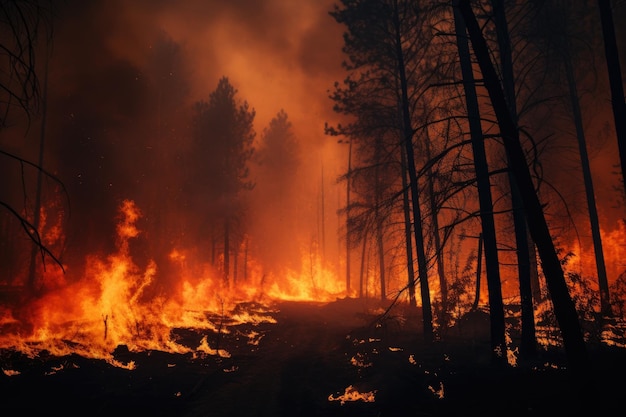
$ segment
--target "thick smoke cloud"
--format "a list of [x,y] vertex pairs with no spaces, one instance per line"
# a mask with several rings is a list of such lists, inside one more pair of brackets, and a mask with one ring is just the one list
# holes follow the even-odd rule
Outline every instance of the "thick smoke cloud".
[[[192,105],[200,100],[207,100],[221,76],[227,76],[238,91],[238,97],[256,111],[255,126],[258,141],[263,130],[282,108],[286,111],[302,150],[300,173],[293,181],[298,183],[297,192],[311,198],[301,199],[299,214],[315,226],[318,210],[321,166],[325,164],[326,186],[332,189],[344,163],[343,153],[336,157],[337,145],[323,133],[324,122],[333,121],[332,104],[326,95],[334,81],[342,78],[341,29],[328,14],[333,2],[312,0],[295,2],[275,1],[88,1],[69,0],[58,4],[49,74],[47,165],[65,182],[71,202],[71,216],[68,229],[66,261],[82,259],[86,253],[113,250],[117,207],[123,199],[135,200],[145,215],[138,226],[146,231],[137,250],[149,258],[175,244],[192,244],[171,240],[169,233],[183,235],[186,214],[192,209],[183,193],[195,191],[187,176],[185,154],[189,151]],[[267,217],[263,207],[253,207],[249,214],[251,221]],[[331,198],[327,215],[334,216],[336,202]]]

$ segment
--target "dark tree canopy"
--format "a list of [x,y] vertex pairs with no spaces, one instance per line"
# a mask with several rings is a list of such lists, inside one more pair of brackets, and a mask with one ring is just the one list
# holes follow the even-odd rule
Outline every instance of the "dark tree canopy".
[[270,121],[269,125],[263,132],[261,145],[258,151],[258,159],[260,164],[266,167],[265,171],[272,172],[278,178],[295,174],[300,162],[300,154],[299,145],[293,132],[292,124],[288,119],[287,113],[281,109],[274,118]]
[[232,208],[240,191],[252,188],[254,184],[250,181],[248,163],[254,151],[253,142],[255,135],[253,127],[255,111],[251,109],[246,101],[240,102],[236,97],[237,91],[232,85],[227,77],[222,77],[219,81],[217,87],[210,95],[208,101],[200,101],[195,105],[193,123],[194,151],[197,164],[196,179],[199,183],[205,185],[207,196],[217,213],[224,214],[228,213]]

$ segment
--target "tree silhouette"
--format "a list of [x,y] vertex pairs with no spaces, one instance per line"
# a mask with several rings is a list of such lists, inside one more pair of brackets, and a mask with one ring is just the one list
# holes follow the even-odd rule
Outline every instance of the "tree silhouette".
[[509,156],[510,168],[514,174],[525,205],[525,211],[531,234],[537,246],[547,284],[554,304],[555,314],[560,326],[567,355],[573,369],[578,372],[588,370],[588,356],[576,310],[568,291],[562,267],[554,246],[541,204],[535,190],[519,139],[519,133],[511,116],[497,75],[493,66],[486,43],[469,1],[460,0],[459,7],[467,26],[468,33],[485,82],[493,108],[496,114],[506,151]]
[[[0,3],[0,64],[0,132],[10,126],[22,123],[22,117],[26,116],[26,127],[30,129],[32,119],[39,114],[42,101],[42,87],[40,79],[42,69],[37,60],[38,58],[49,59],[49,47],[52,37],[52,24],[54,9],[51,1],[27,1]],[[34,244],[30,265],[30,271],[27,284],[31,294],[35,289],[35,263],[38,250],[45,268],[45,256],[49,256],[63,269],[63,265],[44,244],[41,233],[39,216],[40,212],[41,184],[43,176],[54,179],[64,192],[63,184],[42,166],[44,135],[42,126],[39,160],[35,163],[27,160],[5,149],[0,149],[0,157],[16,162],[21,168],[21,180],[16,179],[16,183],[22,183],[23,201],[29,201],[24,183],[25,168],[33,168],[38,178],[34,207],[17,207],[6,192],[0,196],[0,205],[7,211],[8,215],[16,219],[22,230]],[[8,191],[14,187],[7,186]]]
[[[415,141],[415,109],[429,78],[436,74],[430,66],[437,64],[422,59],[426,54],[431,37],[425,33],[429,28],[424,19],[426,15],[412,1],[396,0],[389,1],[367,0],[351,1],[345,0],[330,13],[337,22],[346,26],[343,51],[349,59],[344,65],[351,73],[342,86],[336,83],[333,98],[336,102],[335,111],[358,116],[356,125],[362,128],[376,119],[379,127],[396,131],[396,156],[400,157],[400,147],[405,150],[412,224],[404,225],[412,230],[415,246],[422,304],[424,335],[426,341],[433,340],[432,312],[428,279],[428,269],[421,203],[422,192],[416,170]],[[412,262],[413,255],[407,252],[407,261]],[[416,277],[409,277],[409,283],[417,282]],[[373,110],[381,112],[373,118]],[[420,65],[426,66],[426,72]]]
[[263,130],[254,156],[255,166],[255,188],[251,197],[255,203],[254,226],[253,238],[256,243],[256,250],[270,270],[278,266],[294,266],[300,259],[297,245],[292,244],[297,233],[300,194],[298,175],[302,156],[300,145],[294,132],[293,126],[285,110],[281,109]]
[[246,101],[240,102],[237,98],[237,90],[233,87],[228,78],[224,76],[220,79],[216,88],[210,95],[208,101],[200,101],[195,104],[193,122],[193,134],[194,142],[192,148],[195,164],[193,176],[200,188],[199,203],[204,223],[205,233],[211,234],[214,243],[218,225],[222,224],[223,248],[223,267],[224,283],[229,284],[230,228],[242,214],[243,207],[242,192],[250,189],[254,186],[249,177],[249,162],[254,152],[253,143],[255,135],[253,124],[255,113],[254,109],[250,109]]
[[624,92],[621,72],[612,10],[611,9],[611,0],[598,0],[598,4],[600,13],[605,51],[605,57],[610,84],[611,98],[619,154],[622,174],[622,180],[624,188],[626,189],[626,100],[624,96]]
[[[533,357],[536,352],[536,338],[532,290],[532,282],[539,288],[537,268],[533,268],[533,260],[536,256],[534,244],[529,236],[523,212],[523,203],[512,171],[507,170],[507,179],[511,197],[512,217],[515,234],[515,250],[519,283],[521,316],[521,330],[520,357]],[[507,15],[505,9],[505,4],[503,0],[491,0],[497,39],[500,70],[505,97],[512,119],[519,125],[519,120],[515,79],[514,75],[512,45],[508,27]]]
[[495,225],[493,215],[493,206],[489,173],[478,104],[465,25],[457,7],[455,5],[454,12],[456,35],[467,106],[468,122],[470,130],[474,160],[474,166],[476,174],[482,231],[482,238],[484,243],[490,315],[491,337],[491,345],[495,360],[506,362],[506,349],[504,311],[498,256]]

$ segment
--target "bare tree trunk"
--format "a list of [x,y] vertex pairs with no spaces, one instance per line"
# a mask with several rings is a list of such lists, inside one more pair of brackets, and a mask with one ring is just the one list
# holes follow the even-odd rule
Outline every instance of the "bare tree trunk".
[[[537,273],[536,269],[531,269],[531,249],[534,257],[534,244],[530,241],[523,211],[523,203],[512,173],[509,169],[508,174],[509,186],[511,193],[513,223],[515,232],[516,250],[520,296],[521,318],[521,333],[520,356],[529,358],[536,355],[536,335],[531,280],[538,281],[538,276],[531,276],[533,271]],[[511,117],[516,124],[518,119],[512,60],[511,46],[503,0],[492,0],[494,16],[500,55],[503,89]]]
[[211,242],[211,265],[215,266],[216,248],[216,247],[215,227],[215,226],[212,227]]
[[474,311],[478,309],[480,298],[481,279],[482,269],[483,247],[483,240],[482,233],[480,233],[477,238],[478,239],[477,260],[475,291],[475,296],[472,308]]
[[454,16],[457,44],[462,72],[472,147],[477,184],[485,256],[486,276],[489,301],[491,340],[491,345],[494,361],[507,362],[504,312],[495,225],[489,173],[479,110],[465,25],[459,9],[454,7]]
[[[443,253],[443,249],[441,243],[441,238],[439,233],[438,210],[435,197],[434,174],[431,166],[429,164],[427,171],[427,179],[429,203],[431,214],[436,265],[439,279],[441,299],[441,305],[439,313],[441,326],[447,326],[447,313],[448,309],[447,302],[447,284],[445,276]],[[430,138],[428,135],[428,129],[426,129],[426,142],[425,147],[428,160],[431,160]]]
[[589,358],[575,306],[569,294],[561,264],[556,252],[544,214],[529,171],[527,163],[519,138],[518,130],[510,115],[497,75],[490,58],[488,48],[470,4],[469,0],[460,0],[458,4],[464,19],[483,77],[494,111],[496,115],[506,151],[509,155],[510,168],[513,172],[524,203],[525,212],[531,235],[537,246],[548,288],[553,302],[555,315],[559,324],[567,357],[572,368],[577,372],[586,373],[589,369]]
[[400,81],[401,104],[403,125],[403,138],[407,161],[407,167],[409,175],[415,239],[420,285],[420,291],[422,307],[424,339],[428,344],[434,340],[431,303],[428,281],[428,274],[423,233],[423,229],[419,197],[418,182],[415,164],[413,141],[414,134],[411,119],[406,72],[400,34],[400,27],[397,4],[395,4],[394,15],[394,21],[396,41],[396,57],[398,61],[398,69]]
[[243,278],[244,282],[247,282],[248,278],[247,274],[248,266],[248,258],[249,240],[247,236],[245,237],[244,250],[244,262],[243,269],[244,267],[243,274]]
[[405,238],[406,252],[407,270],[408,280],[409,302],[412,307],[416,307],[415,285],[416,279],[415,279],[413,247],[412,226],[410,210],[409,191],[407,176],[408,171],[407,168],[405,147],[400,146],[401,158],[402,181],[403,193],[403,205]]
[[611,99],[617,138],[622,174],[623,185],[626,191],[626,102],[624,96],[624,92],[616,38],[610,0],[598,0],[605,48],[605,54],[610,84],[611,94]]
[[[47,114],[47,101],[48,79],[48,67],[49,57],[46,57],[44,75],[44,81],[42,103],[42,115],[38,161],[38,166],[36,196],[33,212],[33,226],[36,233],[39,233],[41,205],[42,184],[43,176],[43,166],[45,143],[45,138]],[[39,245],[34,242],[31,252],[27,285],[29,291],[32,295],[37,291],[36,278],[37,255],[40,250]]]
[[346,297],[350,297],[351,287],[350,289],[351,279],[351,273],[350,266],[351,268],[350,247],[350,196],[351,174],[352,145],[351,138],[348,142],[349,149],[348,160],[348,169],[346,179]]
[[363,293],[364,285],[365,265],[365,261],[367,242],[367,229],[364,233],[362,241],[362,245],[360,265],[359,286],[359,298],[363,298],[364,292]]
[[234,247],[233,254],[233,283],[235,286],[238,280],[238,269],[239,247],[239,239],[235,237],[235,244],[232,246]]
[[381,298],[382,302],[386,300],[386,284],[385,269],[384,246],[382,222],[378,219],[376,227],[377,242],[378,254],[379,274],[380,278]]
[[[380,212],[380,207],[382,196],[382,188],[380,178],[379,164],[378,158],[380,154],[379,149],[377,149],[376,154],[375,181],[374,189],[375,193],[375,212],[376,234],[378,253],[379,272],[381,293],[381,300],[386,301],[386,280],[385,267],[384,244],[383,219]],[[380,139],[377,139],[377,148],[381,145]]]
[[229,285],[229,273],[230,261],[229,257],[230,253],[230,242],[229,244],[230,236],[230,226],[228,217],[226,217],[224,224],[224,247],[223,258],[224,262],[223,267],[223,272],[224,282],[227,288]]
[[580,156],[588,210],[594,248],[594,252],[598,277],[600,297],[601,311],[603,317],[612,317],[606,268],[603,250],[598,216],[595,199],[595,195],[586,145],[586,140],[582,121],[582,117],[574,72],[570,56],[567,49],[563,55],[568,86]]
[[326,263],[325,262],[325,255],[326,255],[325,251],[326,247],[325,226],[325,195],[324,172],[324,168],[322,163],[321,172],[321,208],[320,206],[321,212],[321,232],[320,236],[322,252],[322,264]]

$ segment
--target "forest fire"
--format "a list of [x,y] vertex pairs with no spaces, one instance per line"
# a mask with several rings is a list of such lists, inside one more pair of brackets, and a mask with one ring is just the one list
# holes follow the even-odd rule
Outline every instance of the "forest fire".
[[161,416],[340,416],[576,414],[609,414],[622,409],[621,396],[626,387],[626,223],[623,211],[626,199],[626,109],[619,61],[626,39],[614,22],[623,22],[626,9],[620,2],[375,0],[219,1],[27,0],[0,3],[0,221],[0,413],[110,416],[121,413]]
[[[308,265],[310,275],[307,279],[288,273],[284,282],[277,282],[276,277],[250,277],[249,281],[231,290],[217,271],[207,269],[198,273],[183,268],[190,263],[181,251],[174,248],[170,253],[170,260],[179,266],[173,286],[156,293],[154,289],[158,265],[151,260],[143,271],[133,262],[130,241],[141,233],[136,224],[142,213],[133,201],[125,200],[119,209],[119,221],[117,225],[117,251],[105,257],[89,256],[85,270],[77,282],[56,287],[26,305],[3,309],[2,332],[0,339],[0,349],[14,349],[34,358],[43,350],[54,356],[77,354],[87,358],[102,359],[115,366],[132,369],[134,363],[121,363],[113,358],[113,351],[122,344],[132,352],[155,350],[183,354],[200,351],[208,354],[229,355],[223,350],[218,351],[208,346],[206,336],[198,346],[187,346],[179,342],[172,330],[179,329],[209,330],[215,332],[230,333],[230,327],[245,324],[275,323],[272,313],[272,303],[282,300],[313,301],[327,301],[342,294],[334,276],[320,268],[319,263]],[[254,308],[241,308],[242,303],[257,302]],[[48,279],[58,279],[57,272],[43,274]]]

